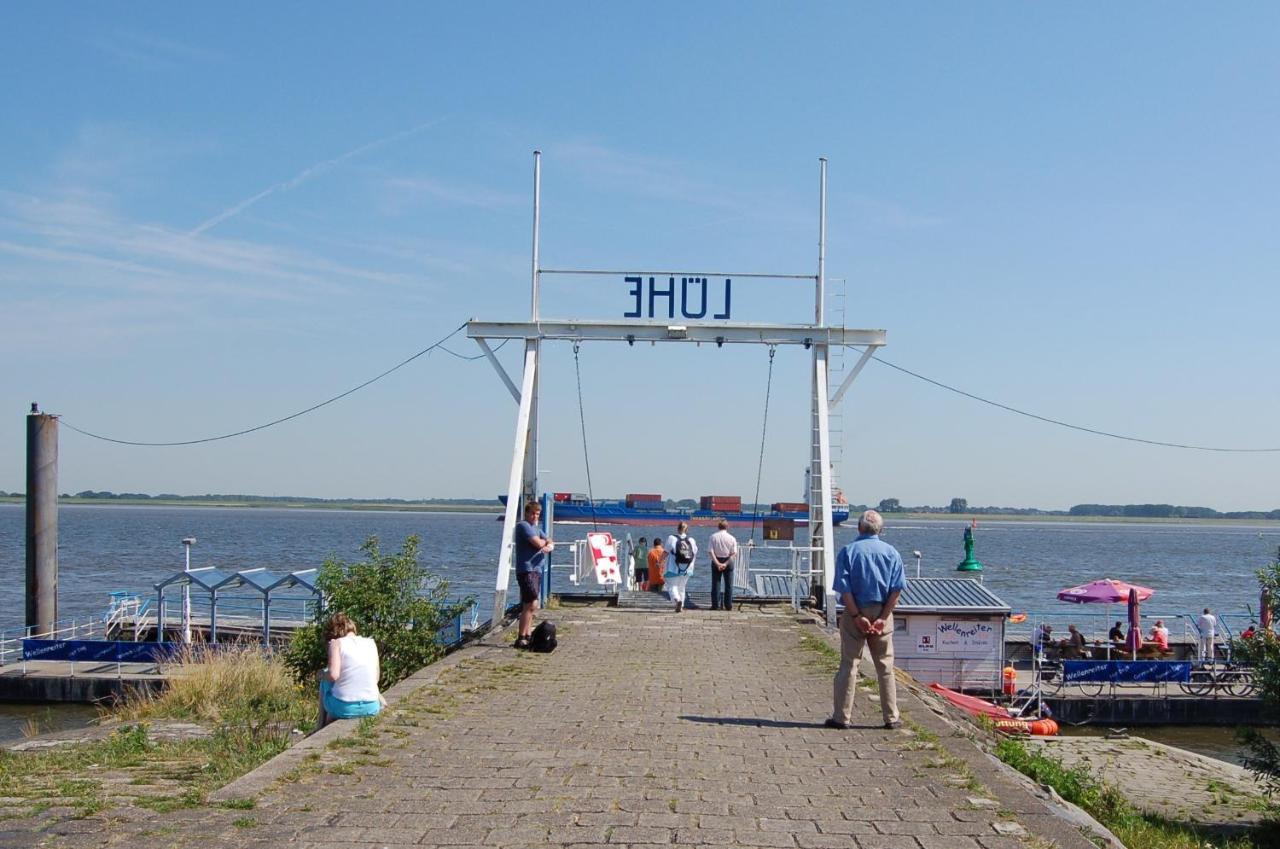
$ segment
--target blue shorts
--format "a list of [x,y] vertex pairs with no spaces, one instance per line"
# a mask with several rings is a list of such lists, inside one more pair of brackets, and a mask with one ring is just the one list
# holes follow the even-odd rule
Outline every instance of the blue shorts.
[[320,685],[320,693],[325,712],[334,718],[345,719],[376,715],[380,712],[381,704],[380,700],[350,702],[339,700],[332,696],[333,682],[322,678]]

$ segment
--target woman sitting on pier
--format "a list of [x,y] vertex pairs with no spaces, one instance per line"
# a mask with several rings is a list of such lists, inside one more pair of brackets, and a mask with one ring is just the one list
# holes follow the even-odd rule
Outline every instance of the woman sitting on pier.
[[380,664],[376,643],[370,638],[358,636],[355,623],[344,613],[339,612],[332,615],[325,629],[325,635],[328,642],[328,668],[321,673],[320,691],[321,701],[321,726],[333,719],[343,719],[375,715],[381,710],[382,700],[378,688]]

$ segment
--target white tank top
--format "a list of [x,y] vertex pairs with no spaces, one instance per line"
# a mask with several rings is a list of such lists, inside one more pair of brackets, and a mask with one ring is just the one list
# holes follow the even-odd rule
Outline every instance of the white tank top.
[[340,654],[340,674],[332,689],[332,696],[340,701],[351,702],[376,701],[379,697],[377,674],[378,666],[378,653],[376,644],[371,638],[349,634],[338,639]]

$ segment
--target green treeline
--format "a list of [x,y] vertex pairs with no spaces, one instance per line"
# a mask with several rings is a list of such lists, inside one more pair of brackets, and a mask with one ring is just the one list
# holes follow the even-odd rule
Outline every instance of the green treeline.
[[1073,506],[1067,513],[1073,516],[1092,516],[1140,518],[1241,519],[1280,519],[1280,510],[1262,511],[1244,511],[1222,512],[1206,507],[1185,506],[1165,504],[1136,504],[1122,505],[1083,504]]
[[[1164,504],[1108,504],[1088,503],[1075,505],[1068,510],[1045,510],[1033,507],[971,506],[965,498],[953,498],[948,505],[903,505],[898,498],[884,498],[875,506],[881,513],[894,514],[908,513],[921,514],[1094,517],[1117,518],[1280,520],[1280,510],[1221,512],[1210,507]],[[491,508],[496,506],[496,499],[446,498],[403,499],[399,498],[358,499],[354,498],[334,499],[299,496],[269,496],[242,494],[205,494],[199,495],[157,494],[85,490],[74,494],[61,494],[62,499],[106,501],[231,504],[308,504],[322,506],[401,505],[415,507]],[[696,509],[699,503],[694,499],[666,499],[665,507]],[[745,502],[743,511],[768,510],[768,503],[757,507]],[[0,491],[0,498],[22,498],[24,493]],[[850,512],[856,515],[871,505],[850,504]]]

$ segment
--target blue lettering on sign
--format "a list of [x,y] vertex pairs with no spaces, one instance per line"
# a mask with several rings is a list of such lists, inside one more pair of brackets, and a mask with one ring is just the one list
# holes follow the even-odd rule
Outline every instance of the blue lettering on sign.
[[[626,276],[623,281],[631,286],[627,292],[631,299],[631,308],[623,313],[625,318],[676,318],[676,276],[667,276],[664,285],[658,283],[659,277]],[[688,276],[680,278],[680,313],[683,318],[700,319],[707,315],[709,307],[709,282],[707,277]],[[719,309],[712,313],[712,318],[718,320],[731,319],[731,278],[724,278],[723,298]],[[658,308],[658,299],[666,299],[665,317],[659,314]]]

